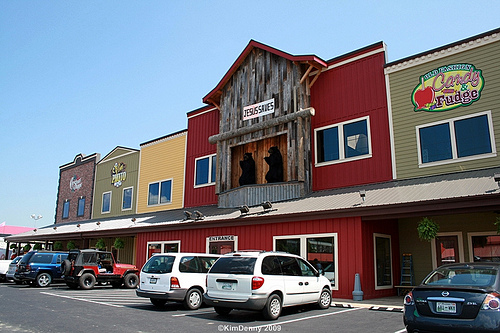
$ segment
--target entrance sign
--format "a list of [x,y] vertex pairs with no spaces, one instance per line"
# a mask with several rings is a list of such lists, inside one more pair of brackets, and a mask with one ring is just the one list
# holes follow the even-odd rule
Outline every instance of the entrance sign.
[[437,112],[450,110],[462,106],[467,106],[480,99],[481,92],[484,86],[484,80],[481,69],[477,69],[471,64],[452,64],[432,70],[420,77],[420,82],[413,91],[411,97],[414,107],[414,111],[424,111]]
[[260,117],[265,115],[274,113],[275,108],[274,105],[274,99],[275,98],[268,100],[255,104],[243,107],[243,120],[248,120],[253,118]]
[[218,241],[233,241],[235,240],[233,235],[230,235],[226,236],[211,236],[208,238],[209,242]]

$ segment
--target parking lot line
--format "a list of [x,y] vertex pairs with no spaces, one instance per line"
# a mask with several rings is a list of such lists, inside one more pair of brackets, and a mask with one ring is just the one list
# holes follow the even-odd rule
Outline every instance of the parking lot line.
[[171,316],[173,317],[180,317],[192,315],[206,314],[215,313],[215,311],[213,310],[211,311],[198,311],[189,313],[177,314]]
[[[318,315],[311,316],[295,319],[280,322],[276,323],[273,323],[273,325],[279,325],[286,324],[294,322],[302,321],[312,319],[339,314],[347,312],[360,310],[364,308],[350,308],[348,309],[335,312],[326,313]],[[253,327],[257,329],[260,328],[267,327],[270,325],[268,324],[264,324],[266,325],[261,325],[255,326]]]
[[41,294],[45,294],[51,296],[59,297],[64,298],[81,301],[83,301],[96,304],[105,305],[113,307],[123,308],[125,306],[113,304],[102,302],[100,302],[88,299],[74,297],[63,295],[46,292],[41,292]]

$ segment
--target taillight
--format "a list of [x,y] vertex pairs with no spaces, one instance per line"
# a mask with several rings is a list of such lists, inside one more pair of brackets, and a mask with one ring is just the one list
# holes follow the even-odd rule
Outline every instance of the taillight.
[[411,290],[404,298],[404,305],[413,305],[413,296]]
[[170,280],[170,287],[171,289],[176,288],[180,288],[180,284],[178,278],[174,277],[171,277]]
[[499,298],[500,294],[496,293],[490,293],[489,295],[488,293],[481,307],[481,309],[486,310],[499,310],[500,308],[500,300]]
[[28,263],[25,267],[26,272],[27,271],[30,271],[31,269],[30,265]]
[[252,290],[255,290],[261,288],[264,283],[264,278],[255,276],[252,279]]

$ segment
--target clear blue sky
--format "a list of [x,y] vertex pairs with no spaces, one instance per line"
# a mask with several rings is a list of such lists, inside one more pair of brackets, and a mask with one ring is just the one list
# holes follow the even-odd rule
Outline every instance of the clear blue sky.
[[251,39],[255,40],[295,55],[314,54],[327,60],[383,40],[388,46],[388,60],[393,61],[500,27],[500,1],[281,1],[200,1],[150,1],[90,1],[50,0],[46,1],[0,0],[0,223],[5,221],[7,225],[35,226],[31,213],[44,216],[35,223],[37,227],[53,224],[60,166],[70,162],[80,153],[87,155],[97,152],[103,157],[117,146],[138,148],[141,143],[187,128],[186,113],[202,106],[202,98],[214,88]]

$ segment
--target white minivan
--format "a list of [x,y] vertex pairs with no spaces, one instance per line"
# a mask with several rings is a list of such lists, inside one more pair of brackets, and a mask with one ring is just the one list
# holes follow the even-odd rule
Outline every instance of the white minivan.
[[182,302],[187,309],[194,310],[199,308],[203,302],[203,293],[205,292],[206,274],[220,256],[216,254],[188,253],[163,253],[159,254],[154,254],[143,266],[140,273],[140,283],[136,291],[137,296],[149,298],[152,304],[161,307],[168,301]]
[[214,306],[215,311],[222,316],[230,313],[232,309],[238,309],[262,311],[265,318],[269,320],[276,320],[281,313],[283,307],[312,303],[316,303],[320,308],[325,309],[329,307],[331,302],[331,282],[307,261],[299,256],[285,252],[245,251],[224,254],[212,267],[207,276],[207,290],[205,294],[205,303],[210,306]]

